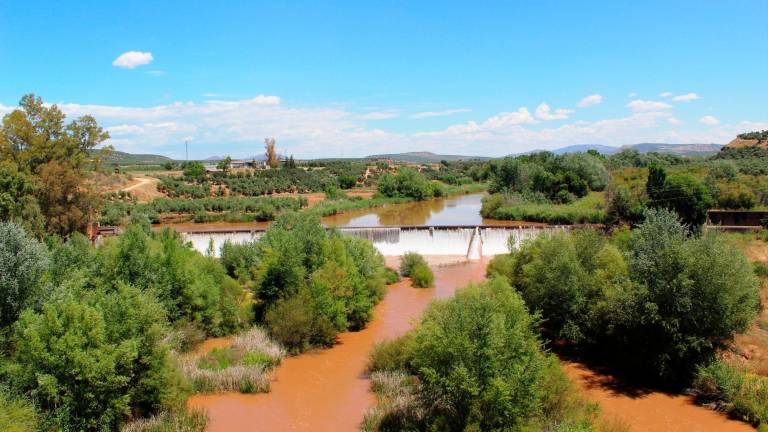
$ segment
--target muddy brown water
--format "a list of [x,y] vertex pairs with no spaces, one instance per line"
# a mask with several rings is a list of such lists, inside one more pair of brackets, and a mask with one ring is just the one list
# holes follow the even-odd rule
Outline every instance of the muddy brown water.
[[250,395],[235,393],[192,396],[187,404],[191,407],[206,409],[209,416],[208,432],[254,431],[357,431],[366,410],[375,403],[375,397],[369,390],[369,382],[364,373],[368,353],[376,342],[397,337],[407,331],[432,299],[449,297],[459,288],[484,278],[486,262],[476,261],[435,268],[435,289],[413,289],[408,280],[389,286],[384,299],[376,306],[373,319],[364,330],[340,334],[337,346],[288,358],[275,371],[270,393]]
[[[369,382],[364,373],[368,354],[376,342],[397,337],[410,329],[432,299],[449,297],[460,287],[483,280],[487,261],[465,261],[457,263],[435,267],[436,287],[432,289],[412,289],[408,280],[389,286],[386,297],[376,306],[372,320],[363,331],[342,333],[335,347],[288,358],[274,371],[271,393],[250,395],[231,393],[192,396],[188,403],[189,407],[206,409],[209,416],[208,432],[251,431],[357,431],[366,410],[375,403],[375,397],[369,390]],[[721,414],[696,405],[690,397],[656,392],[633,394],[619,392],[611,379],[578,363],[564,361],[563,366],[568,375],[587,397],[599,403],[606,417],[618,419],[630,425],[631,431],[653,431],[738,432],[755,430],[747,424],[729,419]],[[226,345],[228,338],[218,338],[206,342],[200,349],[205,350]],[[396,263],[396,258],[387,258],[389,266]],[[451,263],[450,259],[442,257],[442,263]]]

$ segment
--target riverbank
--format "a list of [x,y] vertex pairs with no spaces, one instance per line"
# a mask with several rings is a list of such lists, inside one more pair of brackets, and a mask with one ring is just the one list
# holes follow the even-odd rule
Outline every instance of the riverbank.
[[[375,307],[373,320],[362,331],[342,333],[339,337],[339,343],[330,349],[316,351],[288,358],[274,371],[270,393],[250,395],[232,393],[192,396],[188,402],[188,407],[207,410],[209,418],[208,432],[231,431],[299,431],[303,430],[326,431],[357,431],[366,410],[376,402],[369,388],[370,383],[365,373],[368,354],[376,342],[394,338],[408,331],[432,299],[451,297],[458,288],[484,279],[487,261],[467,261],[457,257],[428,257],[435,274],[435,289],[413,289],[408,278],[389,286],[385,298]],[[753,430],[748,424],[728,419],[725,415],[695,404],[691,396],[673,395],[651,390],[622,391],[611,377],[578,363],[564,361],[563,366],[569,376],[586,396],[600,404],[605,418],[630,425],[630,431],[716,431],[737,432]],[[397,266],[397,257],[387,257],[387,265]],[[219,346],[222,341],[208,342],[208,347]]]
[[375,403],[375,397],[369,390],[369,381],[364,372],[369,352],[376,342],[397,337],[411,328],[413,320],[417,319],[432,299],[449,297],[459,288],[471,282],[478,282],[484,278],[486,262],[478,261],[435,267],[435,288],[427,289],[412,288],[408,279],[389,286],[384,299],[375,307],[373,319],[364,330],[340,334],[338,345],[329,349],[316,351],[285,359],[274,372],[271,392],[266,394],[246,395],[235,393],[192,396],[188,403],[189,407],[206,409],[209,416],[208,432],[241,431],[301,431],[305,430],[324,431],[357,431],[366,410]]

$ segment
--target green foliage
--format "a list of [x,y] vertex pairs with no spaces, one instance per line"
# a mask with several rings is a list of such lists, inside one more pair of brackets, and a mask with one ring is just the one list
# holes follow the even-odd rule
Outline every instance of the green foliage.
[[715,352],[737,332],[745,330],[757,314],[759,307],[758,283],[749,264],[743,254],[713,235],[690,239],[686,237],[684,228],[673,214],[663,211],[649,211],[645,222],[633,232],[629,262],[630,274],[636,285],[634,289],[621,292],[611,310],[612,337],[618,341],[618,351],[628,367],[649,368],[650,374],[684,381],[690,377],[695,366],[710,359]]
[[0,430],[7,432],[29,432],[36,431],[41,422],[39,416],[34,407],[28,400],[12,395],[7,387],[0,385]]
[[199,178],[205,176],[205,168],[201,162],[193,161],[189,162],[186,162],[181,165],[183,170],[184,176],[194,178]]
[[321,225],[318,217],[310,214],[289,213],[281,216],[273,223],[258,242],[248,246],[228,246],[222,249],[222,260],[230,273],[249,283],[254,290],[256,319],[265,322],[273,336],[291,350],[297,352],[313,346],[326,346],[334,343],[336,335],[341,331],[360,329],[370,320],[373,307],[383,295],[384,267],[383,257],[366,241],[332,232],[328,233]]
[[[686,225],[698,226],[706,222],[706,212],[714,203],[709,192],[703,184],[689,175],[666,176],[654,171],[652,166],[648,179],[647,188],[651,207],[664,208],[675,211]],[[663,188],[659,189],[659,183],[664,176]]]
[[400,278],[398,271],[389,267],[385,267],[384,273],[385,283],[388,285],[393,284],[399,282]]
[[55,410],[57,423],[64,429],[88,430],[115,429],[128,417],[145,415],[177,402],[179,388],[166,348],[162,341],[164,334],[165,313],[162,307],[152,296],[122,283],[111,291],[83,289],[84,280],[80,278],[71,280],[69,285],[61,286],[43,306],[40,312],[26,310],[19,319],[13,340],[15,348],[10,369],[10,377],[16,388],[30,392],[45,410]]
[[383,195],[389,197],[404,197],[413,198],[417,200],[425,200],[433,197],[434,193],[433,187],[423,174],[409,168],[401,168],[396,175],[387,173],[382,176],[379,181],[378,191]]
[[425,259],[419,254],[415,252],[405,252],[400,258],[400,274],[405,277],[410,277],[414,268],[417,266],[426,266],[427,264]]
[[198,409],[191,409],[181,408],[163,412],[148,418],[136,420],[124,426],[120,431],[123,432],[204,432],[207,426],[208,420],[206,412]]
[[[523,300],[503,280],[497,278],[478,286],[470,286],[458,291],[454,298],[432,303],[416,329],[400,339],[378,345],[372,354],[368,369],[374,371],[374,389],[380,394],[386,407],[368,427],[374,430],[443,430],[447,431],[541,429],[563,427],[590,428],[591,416],[568,395],[572,391],[556,360],[544,353],[535,332],[538,320],[529,314]],[[417,380],[410,380],[399,371],[406,371],[416,376]],[[400,403],[389,404],[397,394],[402,395]]]
[[755,131],[741,134],[737,135],[739,139],[748,140],[757,140],[761,142],[768,140],[768,130],[764,130],[760,131]]
[[546,152],[512,158],[506,158],[498,162],[492,162],[490,167],[491,173],[491,192],[503,192],[521,194],[539,193],[556,203],[568,203],[587,194],[590,190],[601,191],[606,188],[610,180],[610,175],[601,158],[588,153],[576,153],[557,156]]
[[[759,310],[758,283],[749,264],[741,253],[715,235],[689,239],[686,229],[672,212],[664,210],[649,210],[643,223],[633,231],[627,242],[613,239],[627,254],[594,232],[583,231],[542,236],[526,243],[509,257],[497,257],[489,267],[489,274],[504,275],[521,294],[532,311],[541,312],[543,329],[550,338],[564,340],[601,355],[609,364],[639,377],[661,378],[669,382],[684,383],[692,376],[695,366],[709,360],[734,334],[747,328]],[[611,347],[610,351],[603,352],[604,347]]]
[[432,271],[427,264],[417,264],[411,268],[410,272],[410,276],[412,281],[412,285],[417,288],[428,288],[434,286],[434,275]]
[[[85,228],[87,216],[96,206],[95,196],[90,193],[84,178],[85,165],[91,156],[92,149],[110,137],[91,116],[86,115],[65,124],[65,114],[55,105],[45,105],[41,98],[29,93],[21,98],[19,108],[4,116],[0,128],[0,200],[0,220],[24,219],[35,232],[41,231],[43,217],[47,232],[65,235]],[[98,160],[106,150],[95,154]]]
[[484,197],[481,212],[482,217],[504,220],[542,222],[552,224],[604,223],[606,219],[606,214],[602,197],[599,193],[593,193],[568,204],[553,204],[534,195],[502,194],[495,194]]
[[42,290],[44,274],[48,267],[49,255],[47,248],[36,240],[29,237],[20,226],[13,223],[0,222],[0,328],[8,326],[14,322],[24,308],[38,303],[44,294]]
[[609,203],[606,212],[606,223],[613,224],[625,223],[635,225],[641,222],[644,218],[645,204],[641,198],[633,194],[628,187],[618,187],[610,196]]
[[705,366],[699,368],[693,384],[693,394],[702,401],[717,403],[720,409],[736,417],[757,425],[768,425],[768,378],[754,374],[731,365],[722,360],[716,360]]
[[338,184],[340,188],[345,189],[349,189],[353,188],[356,184],[357,182],[357,178],[351,175],[348,175],[344,174],[346,175],[341,175],[337,177]]

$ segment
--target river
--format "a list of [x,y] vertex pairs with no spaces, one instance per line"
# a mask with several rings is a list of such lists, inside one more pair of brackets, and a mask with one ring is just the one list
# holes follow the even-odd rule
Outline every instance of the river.
[[[459,261],[458,264],[435,266],[435,289],[417,289],[410,287],[408,280],[389,286],[385,297],[375,308],[372,321],[362,331],[342,333],[334,347],[287,358],[274,372],[271,393],[248,395],[233,393],[191,396],[188,406],[206,409],[209,416],[208,432],[251,431],[357,431],[366,410],[376,402],[364,373],[368,352],[376,342],[396,337],[408,330],[432,299],[450,297],[456,289],[484,278],[488,257],[468,261],[462,256],[431,257],[430,263]],[[610,378],[577,363],[565,362],[564,369],[584,394],[600,403],[603,413],[610,418],[618,418],[630,424],[632,431],[719,431],[736,432],[753,430],[750,426],[694,404],[690,397],[651,391],[638,394],[616,391],[616,386]],[[402,225],[479,225],[496,223],[480,218],[479,211],[481,194],[445,199],[395,205],[347,213],[323,219],[327,225],[346,227],[382,227]],[[388,265],[395,265],[398,258],[389,256]],[[205,347],[218,345],[222,341],[213,341]]]

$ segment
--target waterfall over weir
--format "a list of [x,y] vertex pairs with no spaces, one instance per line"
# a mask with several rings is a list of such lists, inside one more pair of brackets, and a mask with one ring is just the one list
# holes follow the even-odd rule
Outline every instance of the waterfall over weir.
[[[446,256],[464,256],[470,259],[479,259],[483,257],[508,253],[511,247],[516,250],[524,240],[534,238],[541,234],[565,229],[561,227],[532,227],[528,226],[510,227],[466,226],[458,227],[420,227],[337,228],[342,233],[369,240],[384,256],[399,256],[407,252],[416,252],[423,255]],[[243,243],[256,240],[263,234],[259,231],[245,231],[241,232],[196,232],[184,233],[185,239],[193,244],[194,249],[206,254],[212,243],[214,255],[218,257],[222,245],[227,241],[234,243]]]

